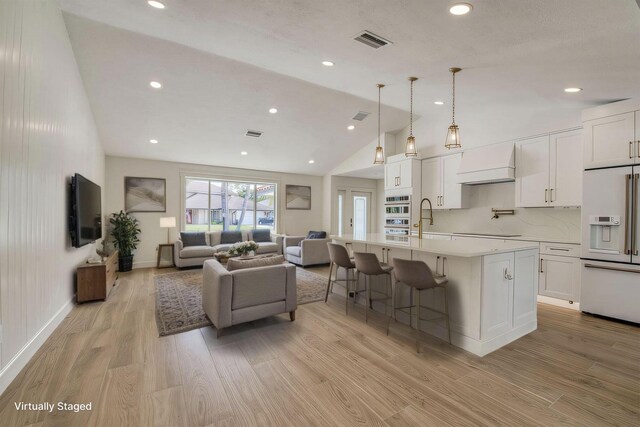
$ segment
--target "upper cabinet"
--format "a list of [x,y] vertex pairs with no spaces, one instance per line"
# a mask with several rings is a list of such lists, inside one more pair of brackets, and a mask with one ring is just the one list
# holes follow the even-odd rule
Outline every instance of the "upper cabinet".
[[463,208],[462,185],[458,183],[457,174],[462,157],[462,153],[422,160],[422,197],[428,198],[432,203],[433,209],[450,209]]
[[582,159],[582,150],[583,144],[581,131],[570,131],[550,135],[550,185],[549,200],[550,206],[581,206],[582,202],[582,178],[583,174]]
[[389,157],[385,166],[385,190],[404,189],[411,189],[415,186],[419,186],[419,176],[420,170],[419,165],[419,161],[415,159],[394,159],[393,157]]
[[584,169],[636,164],[640,164],[640,101],[631,99],[591,108],[583,111],[582,116],[584,135],[583,141],[584,145]]
[[523,140],[516,143],[516,207],[580,206],[582,190],[582,141],[580,131],[569,131]]

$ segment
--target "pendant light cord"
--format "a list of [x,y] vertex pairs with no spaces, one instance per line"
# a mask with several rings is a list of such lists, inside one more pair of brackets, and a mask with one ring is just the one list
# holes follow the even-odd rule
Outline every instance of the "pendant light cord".
[[452,124],[455,125],[455,74],[457,73],[453,72],[452,71],[453,79],[453,83],[452,88],[453,86],[452,95]]
[[380,115],[381,105],[381,85],[378,85],[379,94],[378,95],[378,147],[380,147],[380,121],[381,113]]
[[411,80],[410,83],[410,136],[413,136],[412,131],[412,118],[413,94],[413,80]]

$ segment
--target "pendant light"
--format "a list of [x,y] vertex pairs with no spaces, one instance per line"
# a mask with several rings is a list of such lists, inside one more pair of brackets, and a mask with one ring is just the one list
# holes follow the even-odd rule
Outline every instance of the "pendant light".
[[445,142],[445,147],[448,149],[457,148],[461,148],[459,130],[458,125],[455,124],[455,74],[462,69],[454,67],[449,69],[452,74],[452,78],[453,82],[452,87],[453,88],[452,93],[452,124],[449,126]]
[[413,109],[412,111],[413,103],[413,84],[417,79],[417,77],[409,77],[408,79],[410,82],[411,91],[410,104],[410,134],[407,140],[405,152],[405,157],[416,157],[417,155],[415,140],[412,131],[412,123]]
[[386,85],[378,83],[377,85],[378,89],[378,142],[375,153],[374,164],[379,165],[384,164],[385,161],[384,152],[380,142],[380,126],[381,118],[380,120],[381,100],[380,99],[381,89]]

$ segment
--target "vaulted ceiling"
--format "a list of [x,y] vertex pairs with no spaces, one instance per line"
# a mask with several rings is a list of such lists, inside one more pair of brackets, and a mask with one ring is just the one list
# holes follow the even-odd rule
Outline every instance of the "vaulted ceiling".
[[[383,131],[395,131],[408,125],[408,76],[417,75],[414,111],[424,117],[440,117],[448,113],[450,97],[449,66],[463,67],[457,83],[461,95],[456,106],[461,116],[483,110],[506,120],[526,121],[542,112],[550,114],[572,111],[617,99],[640,96],[640,10],[634,0],[538,0],[532,3],[516,0],[476,0],[471,14],[457,17],[448,13],[450,2],[435,0],[270,1],[248,0],[234,2],[164,0],[165,10],[152,9],[144,0],[61,0],[69,33],[107,154],[322,175],[377,136],[375,113],[361,123],[350,119],[359,110],[376,113],[376,82],[388,84],[383,93]],[[394,43],[376,50],[352,40],[362,30],[370,30]],[[247,128],[265,131],[259,140],[244,137]],[[580,94],[568,95],[562,90],[570,85],[585,88]],[[149,80],[162,81],[161,91],[148,88]],[[321,66],[323,59],[335,62],[334,68]],[[267,112],[273,105],[280,110],[274,116]],[[352,132],[345,129],[351,122],[357,126]],[[444,107],[432,104],[436,100],[446,101]],[[147,142],[152,138],[160,140],[156,146]]]

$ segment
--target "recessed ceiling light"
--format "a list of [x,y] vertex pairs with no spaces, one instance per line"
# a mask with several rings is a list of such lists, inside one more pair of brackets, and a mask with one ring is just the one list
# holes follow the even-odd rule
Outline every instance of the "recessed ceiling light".
[[149,83],[151,87],[155,89],[159,89],[162,88],[162,84],[160,82],[156,81],[152,81]]
[[316,162],[313,160],[309,160],[308,162],[309,164],[313,164]]
[[245,156],[249,153],[245,151],[244,151],[243,150],[240,154],[244,156]]
[[334,62],[326,60],[324,61],[322,61],[322,65],[329,67],[330,67],[334,66]]
[[154,139],[150,139],[149,142],[153,144],[157,144],[158,142],[158,140]]
[[570,88],[565,88],[564,91],[568,93],[576,93],[582,91],[582,88],[572,87],[568,87]]
[[269,109],[269,113],[274,114],[276,114],[278,111],[278,109],[274,107],[273,107]]
[[150,0],[146,2],[151,6],[158,9],[164,9],[165,7],[166,6],[162,3],[158,1],[154,0]]
[[456,15],[464,15],[468,13],[472,10],[472,5],[467,3],[459,3],[452,5],[449,10],[451,14]]
[[444,105],[444,102],[442,101],[435,101],[434,104],[436,105],[440,105],[438,106]]
[[351,130],[355,129],[355,126],[354,125],[350,125],[346,128],[349,130]]

